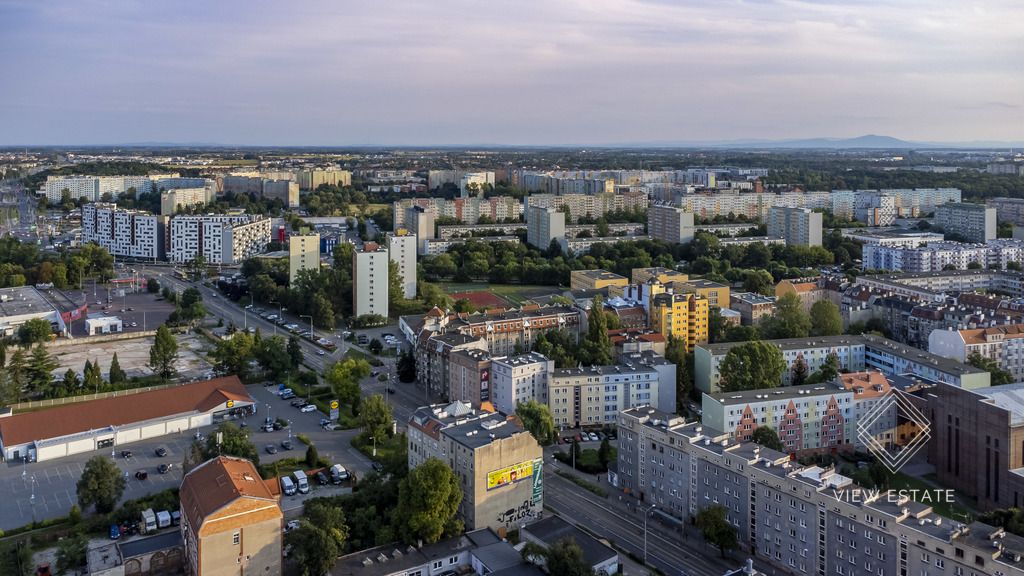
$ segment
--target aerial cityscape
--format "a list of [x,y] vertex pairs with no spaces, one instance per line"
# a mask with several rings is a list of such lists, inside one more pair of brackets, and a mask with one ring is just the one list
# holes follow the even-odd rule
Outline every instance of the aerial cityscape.
[[0,575],[577,576],[1024,576],[1024,144],[1023,5],[995,0],[939,6],[921,2],[501,2],[75,3],[0,2],[0,247]]

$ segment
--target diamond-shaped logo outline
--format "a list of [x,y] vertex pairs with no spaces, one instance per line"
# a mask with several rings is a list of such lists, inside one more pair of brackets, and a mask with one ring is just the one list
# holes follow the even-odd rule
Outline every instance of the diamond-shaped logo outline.
[[[921,450],[930,439],[930,421],[912,404],[903,397],[900,392],[891,389],[884,399],[876,404],[868,413],[858,420],[857,426],[857,437],[864,444],[868,451],[874,455],[894,474]],[[893,407],[906,418],[916,424],[921,431],[899,454],[891,454],[869,431],[877,420],[887,413]]]

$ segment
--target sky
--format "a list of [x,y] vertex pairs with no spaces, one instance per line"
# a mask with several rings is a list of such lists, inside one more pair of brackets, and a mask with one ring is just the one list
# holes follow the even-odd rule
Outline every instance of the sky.
[[156,142],[299,146],[408,145],[607,145],[886,135],[914,141],[1024,141],[1024,3],[1019,0],[471,0],[262,1],[0,0],[0,145],[69,145]]

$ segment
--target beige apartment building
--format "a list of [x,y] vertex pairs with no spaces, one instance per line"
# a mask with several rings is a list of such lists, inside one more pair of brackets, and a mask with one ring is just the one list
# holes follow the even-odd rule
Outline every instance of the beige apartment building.
[[294,235],[289,238],[289,279],[291,283],[294,283],[300,271],[305,270],[317,270],[320,266],[320,235],[317,233]]

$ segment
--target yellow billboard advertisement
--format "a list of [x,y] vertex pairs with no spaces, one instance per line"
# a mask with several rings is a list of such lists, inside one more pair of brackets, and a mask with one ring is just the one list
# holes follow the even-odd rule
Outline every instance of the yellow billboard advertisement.
[[487,490],[490,490],[532,478],[533,474],[534,463],[533,459],[519,463],[497,470],[488,473],[487,478]]

